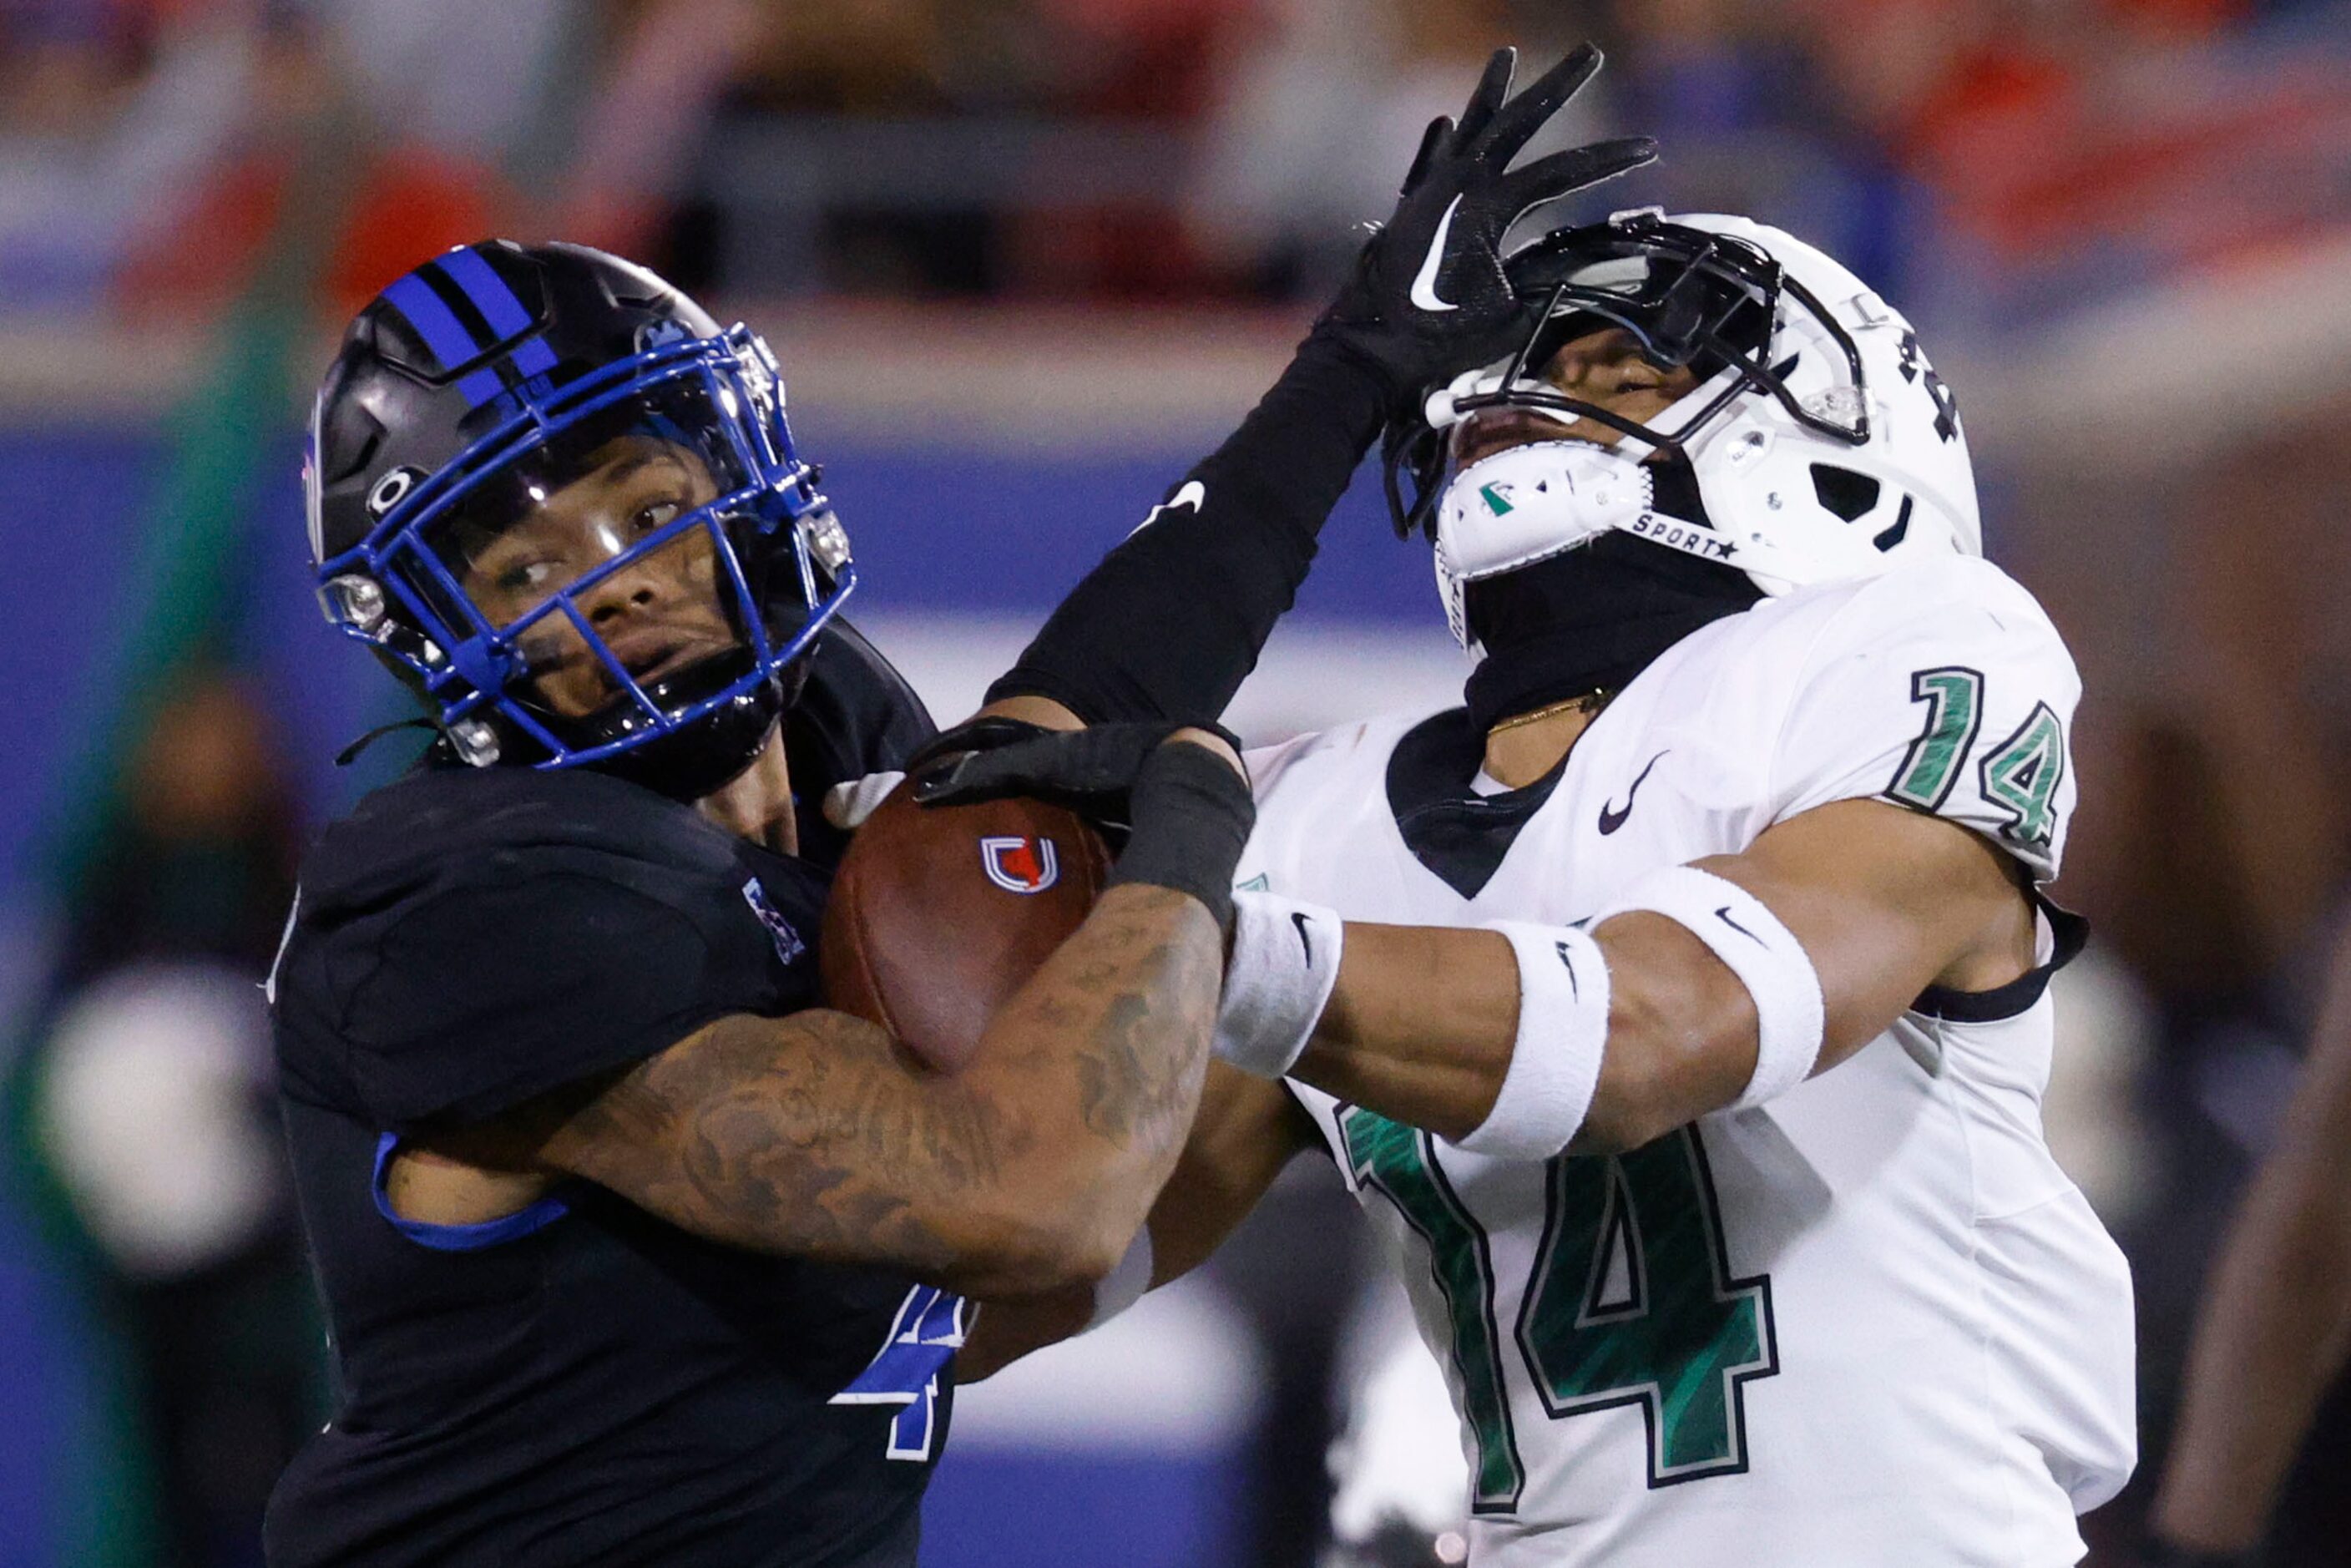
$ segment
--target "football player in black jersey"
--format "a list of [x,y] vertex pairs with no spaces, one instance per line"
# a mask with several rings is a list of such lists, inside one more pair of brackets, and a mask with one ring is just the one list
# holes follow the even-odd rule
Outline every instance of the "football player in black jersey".
[[773,361],[644,271],[588,249],[488,244],[454,250],[391,286],[355,322],[319,395],[309,474],[310,521],[329,613],[424,694],[442,735],[427,761],[331,828],[309,858],[271,989],[296,1184],[331,1322],[340,1388],[334,1419],[288,1469],[268,1519],[276,1563],[912,1563],[918,1495],[946,1425],[945,1365],[966,1326],[959,1291],[1096,1278],[1120,1255],[1170,1163],[1196,1095],[1222,955],[1216,911],[1249,821],[1246,786],[1217,737],[1168,725],[1068,737],[1113,747],[1134,833],[1093,915],[1005,1009],[964,1074],[926,1073],[876,1028],[818,1007],[814,943],[838,839],[794,802],[848,775],[902,764],[931,730],[914,695],[835,613],[854,580],[844,538],[792,445]]
[[[296,1186],[330,1321],[339,1385],[334,1418],[293,1463],[272,1501],[267,1544],[274,1563],[653,1563],[911,1565],[920,1490],[943,1441],[966,1291],[1018,1298],[1110,1274],[1173,1165],[1198,1097],[1249,795],[1212,722],[1304,576],[1318,527],[1399,394],[1442,363],[1479,361],[1518,318],[1494,250],[1516,212],[1648,160],[1646,142],[1562,152],[1509,175],[1422,156],[1394,221],[1260,407],[1065,603],[953,752],[990,745],[989,787],[1090,798],[1132,829],[1096,911],[1002,1010],[963,1073],[927,1073],[880,1030],[819,1006],[812,945],[841,837],[810,807],[835,783],[900,768],[933,739],[919,702],[837,612],[856,581],[847,538],[791,442],[777,365],[757,336],[716,322],[645,270],[583,247],[488,243],[455,249],[393,283],[355,320],[319,395],[307,470],[312,549],[327,615],[421,694],[439,737],[422,764],[330,829],[309,858],[270,985]],[[1598,63],[1575,56],[1512,104],[1520,128],[1541,123]]]

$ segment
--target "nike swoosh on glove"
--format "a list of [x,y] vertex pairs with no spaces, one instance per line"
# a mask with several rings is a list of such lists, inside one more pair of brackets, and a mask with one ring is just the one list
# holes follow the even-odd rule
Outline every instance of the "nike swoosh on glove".
[[1335,341],[1372,368],[1387,387],[1395,413],[1408,412],[1426,389],[1467,369],[1499,359],[1515,347],[1531,303],[1518,299],[1505,274],[1500,246],[1506,233],[1527,211],[1654,162],[1655,141],[1645,137],[1600,141],[1556,152],[1511,172],[1510,162],[1601,68],[1602,52],[1589,44],[1579,47],[1514,99],[1509,96],[1517,51],[1507,47],[1495,53],[1458,121],[1442,116],[1431,123],[1402,188],[1397,209],[1364,246],[1350,279],[1315,326],[1315,335]]

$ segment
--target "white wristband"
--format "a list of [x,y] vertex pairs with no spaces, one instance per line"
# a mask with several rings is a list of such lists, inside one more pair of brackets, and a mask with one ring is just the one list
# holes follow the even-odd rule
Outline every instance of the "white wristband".
[[1326,1007],[1337,977],[1343,944],[1343,923],[1332,909],[1259,890],[1246,890],[1233,894],[1235,918],[1231,949],[1216,1029],[1214,1052],[1220,1060],[1261,1077],[1279,1078],[1296,1061]]
[[1582,1126],[1596,1089],[1608,1027],[1610,984],[1605,958],[1589,935],[1581,928],[1499,922],[1487,926],[1507,937],[1514,949],[1520,975],[1520,1004],[1516,1036],[1504,1082],[1488,1117],[1456,1144],[1467,1152],[1499,1158],[1547,1159],[1563,1148]]
[[1094,1310],[1081,1333],[1089,1332],[1130,1309],[1150,1288],[1154,1262],[1154,1251],[1150,1229],[1147,1225],[1138,1230],[1136,1237],[1113,1270],[1094,1286]]
[[1728,880],[1691,866],[1675,866],[1643,875],[1590,921],[1593,927],[1614,915],[1639,910],[1662,915],[1694,933],[1749,989],[1759,1016],[1759,1052],[1754,1072],[1732,1109],[1759,1105],[1806,1080],[1817,1061],[1824,1032],[1824,1002],[1817,972],[1799,941],[1761,901]]

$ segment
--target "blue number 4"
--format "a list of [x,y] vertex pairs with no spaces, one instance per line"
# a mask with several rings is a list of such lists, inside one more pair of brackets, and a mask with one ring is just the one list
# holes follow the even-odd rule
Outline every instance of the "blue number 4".
[[965,1299],[933,1287],[918,1285],[906,1297],[881,1349],[861,1375],[829,1402],[835,1405],[897,1405],[904,1407],[893,1420],[887,1450],[888,1459],[923,1461],[931,1458],[939,1377],[967,1338]]

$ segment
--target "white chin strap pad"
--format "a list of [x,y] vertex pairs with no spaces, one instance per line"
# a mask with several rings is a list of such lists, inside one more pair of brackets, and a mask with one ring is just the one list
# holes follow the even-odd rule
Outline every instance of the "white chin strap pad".
[[1463,591],[1471,582],[1532,564],[1577,547],[1612,528],[1630,528],[1650,514],[1653,491],[1651,472],[1634,455],[1573,439],[1538,442],[1504,450],[1473,463],[1453,478],[1440,501],[1433,561],[1450,628],[1465,647],[1469,644]]
[[1628,528],[1651,508],[1652,475],[1635,457],[1572,439],[1538,442],[1504,450],[1468,465],[1454,478],[1442,499],[1438,515],[1437,549],[1455,576],[1465,583],[1526,566],[1575,547],[1608,529]]

